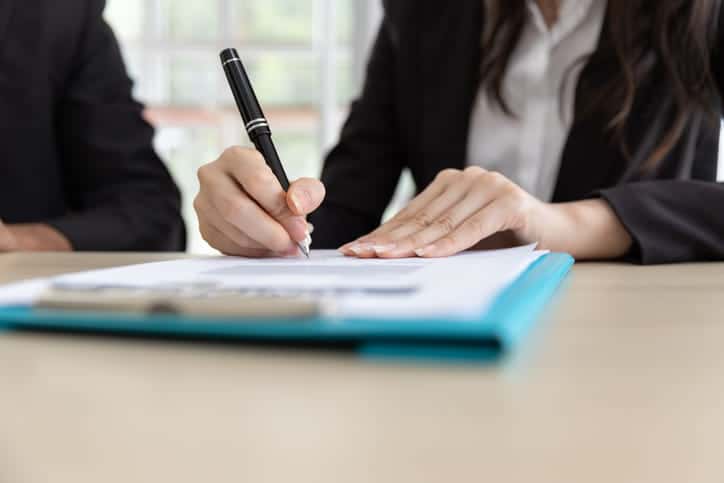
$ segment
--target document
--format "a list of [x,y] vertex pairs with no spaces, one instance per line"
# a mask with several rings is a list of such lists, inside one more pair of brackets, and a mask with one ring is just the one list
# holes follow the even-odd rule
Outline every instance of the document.
[[48,287],[77,291],[123,290],[166,293],[182,296],[205,298],[232,294],[260,296],[300,297],[318,299],[331,315],[346,317],[384,317],[407,318],[478,315],[488,307],[498,295],[545,252],[536,251],[534,245],[506,250],[470,252],[443,259],[426,259],[416,258],[393,260],[347,258],[335,251],[313,250],[311,259],[249,259],[224,257],[170,261],[80,273],[24,284],[0,288],[0,304],[27,303]]

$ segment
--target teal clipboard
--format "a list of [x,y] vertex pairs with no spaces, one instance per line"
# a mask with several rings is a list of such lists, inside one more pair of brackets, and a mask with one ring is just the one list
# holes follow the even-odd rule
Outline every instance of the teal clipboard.
[[573,258],[564,254],[548,254],[533,263],[519,278],[503,291],[485,313],[473,318],[385,319],[342,319],[326,318],[301,321],[278,320],[273,322],[248,320],[239,321],[199,319],[162,315],[147,316],[126,314],[56,312],[38,311],[26,307],[0,308],[0,324],[11,330],[43,330],[85,332],[187,338],[223,339],[251,343],[272,343],[304,347],[353,348],[363,357],[380,358],[440,360],[467,362],[494,362],[514,350],[522,341],[550,301],[574,264]]

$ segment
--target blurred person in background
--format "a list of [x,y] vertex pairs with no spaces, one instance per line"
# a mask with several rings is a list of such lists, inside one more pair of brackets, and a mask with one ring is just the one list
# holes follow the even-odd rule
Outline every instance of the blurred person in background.
[[102,17],[104,0],[29,0],[0,0],[0,251],[131,251],[184,250],[185,230],[180,214],[180,195],[168,172],[152,147],[153,128],[142,117],[142,106],[132,99],[132,87],[114,36]]
[[[365,258],[442,257],[473,248],[539,243],[539,248],[572,253],[577,259],[620,259],[649,264],[724,259],[724,186],[716,183],[722,93],[724,89],[724,14],[721,0],[460,0],[449,2],[386,0],[386,14],[373,51],[363,92],[353,105],[339,143],[326,160],[321,182],[302,178],[285,195],[261,157],[253,150],[232,148],[198,172],[202,187],[195,203],[204,237],[224,254],[258,256],[296,253],[294,242],[303,239],[308,213],[314,226],[315,247],[340,247],[343,254]],[[421,193],[391,221],[378,226],[404,168],[410,170]]]

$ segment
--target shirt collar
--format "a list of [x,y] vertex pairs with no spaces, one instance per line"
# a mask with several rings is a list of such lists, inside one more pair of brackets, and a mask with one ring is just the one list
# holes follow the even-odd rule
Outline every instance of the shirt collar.
[[562,0],[558,20],[553,26],[549,28],[541,11],[536,0],[527,0],[527,4],[530,16],[530,20],[538,31],[549,35],[554,44],[558,43],[576,29],[586,18],[590,13],[594,2],[602,0]]

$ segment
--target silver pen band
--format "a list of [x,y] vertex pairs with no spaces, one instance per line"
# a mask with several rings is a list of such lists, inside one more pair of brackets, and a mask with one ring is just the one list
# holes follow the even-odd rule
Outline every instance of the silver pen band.
[[257,129],[264,127],[269,127],[268,121],[264,118],[259,118],[250,121],[245,125],[246,131],[250,134]]
[[224,67],[230,63],[237,62],[241,62],[241,59],[235,57],[229,59],[224,62],[223,62],[222,66],[224,66]]

